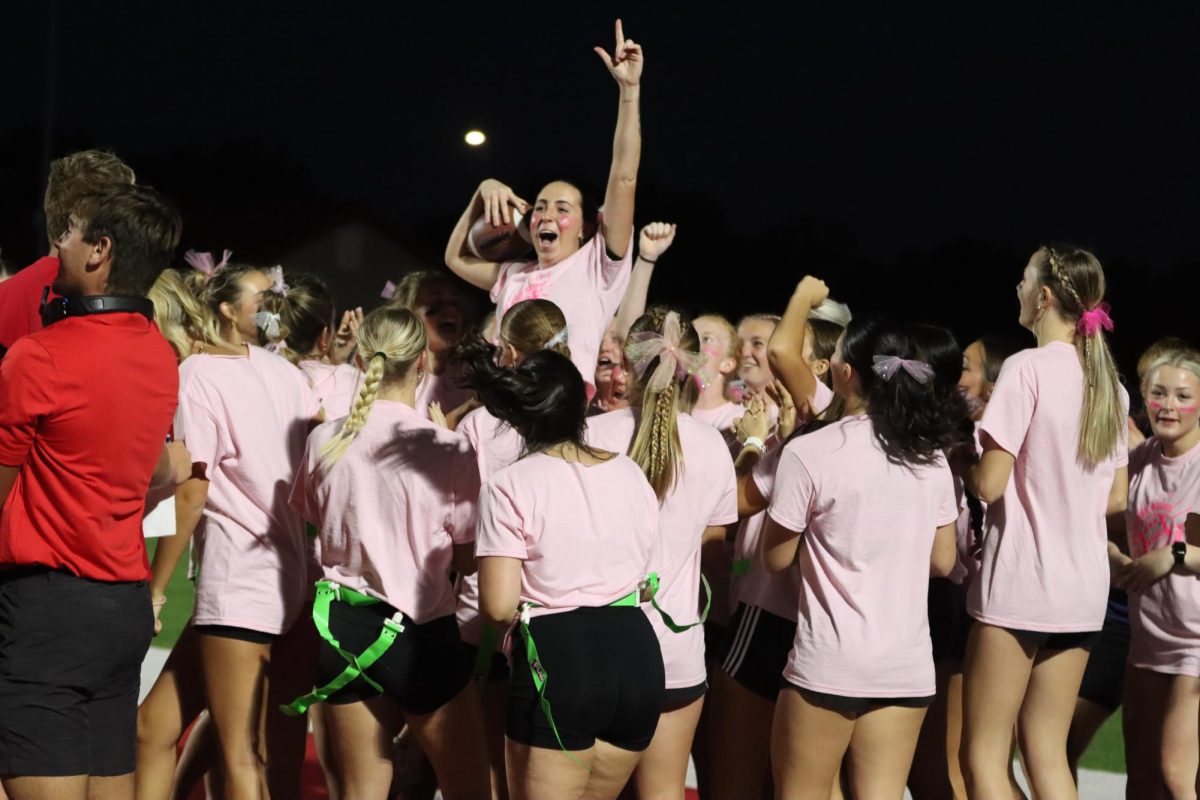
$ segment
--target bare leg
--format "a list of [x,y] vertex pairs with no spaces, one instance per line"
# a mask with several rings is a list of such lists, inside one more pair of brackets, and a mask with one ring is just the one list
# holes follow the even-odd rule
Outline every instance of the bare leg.
[[704,705],[704,698],[700,697],[688,705],[661,713],[652,741],[640,760],[634,776],[639,800],[676,800],[683,797],[685,789],[687,766],[700,715]]
[[1009,779],[1014,728],[1022,707],[1033,666],[1034,648],[1024,644],[1009,630],[978,622],[970,629],[964,673],[963,706],[963,737],[960,756],[969,797],[987,800],[1012,797]]
[[310,691],[314,685],[316,656],[320,640],[308,610],[272,647],[272,656],[268,675],[263,727],[266,775],[270,798],[301,797],[301,778],[307,741],[308,719],[303,715],[292,717],[280,712],[279,707]]
[[134,796],[135,786],[134,772],[119,776],[90,776],[87,785],[87,800],[127,800]]
[[336,779],[335,769],[336,759],[333,740],[327,730],[326,711],[326,704],[319,703],[310,707],[308,714],[309,722],[313,733],[314,745],[318,761],[322,769],[330,796],[330,800],[342,800],[340,796],[335,789]]
[[818,707],[808,702],[798,690],[785,688],[780,691],[773,722],[771,752],[776,795],[781,800],[828,800],[832,787],[837,779],[842,760],[850,744],[855,724],[854,716]]
[[[510,797],[516,800],[572,800],[582,797],[589,782],[590,771],[596,748],[570,752],[570,759],[560,750],[519,744],[508,739],[506,743],[506,763]],[[620,774],[619,763],[604,767],[601,778],[607,782],[616,780]],[[626,783],[636,764],[635,758],[624,776],[613,789],[614,797]]]
[[269,664],[270,646],[220,636],[201,634],[199,646],[210,715],[219,739],[224,767],[224,787],[227,800],[260,800],[264,783],[263,765],[258,750],[258,738],[266,675]]
[[1196,734],[1200,721],[1200,678],[1187,675],[1167,676],[1170,681],[1166,707],[1162,714],[1162,723],[1160,765],[1166,789],[1172,800],[1196,800],[1197,771],[1200,766],[1200,740]]
[[188,800],[197,786],[204,784],[209,795],[216,800],[223,800],[219,792],[223,782],[223,768],[219,743],[209,715],[206,709],[195,720],[179,758],[170,800]]
[[710,783],[712,800],[738,800],[761,797],[770,765],[771,727],[776,702],[764,698],[743,686],[718,667],[713,673],[713,684],[709,694],[708,709],[709,721]]
[[166,800],[170,798],[175,777],[177,746],[185,728],[202,712],[205,703],[196,633],[190,625],[185,628],[167,660],[156,682],[137,711],[137,755],[134,791],[139,800]]
[[1018,731],[1022,756],[1032,794],[1040,800],[1072,800],[1078,796],[1066,756],[1066,742],[1088,654],[1082,647],[1056,651],[1040,651],[1035,658],[1027,691],[1020,713]]
[[582,800],[612,800],[628,783],[632,775],[644,753],[621,749],[598,739],[593,748],[593,758],[587,783],[581,796]]
[[864,798],[901,798],[911,769],[913,757],[926,709],[895,706],[887,706],[874,709],[858,716],[855,722],[849,748],[851,754],[850,785],[850,796]]
[[361,702],[325,706],[323,716],[333,751],[334,780],[330,788],[334,795],[344,800],[387,798],[392,778],[392,739],[400,724],[401,712],[392,699],[385,697],[377,697]]
[[504,750],[508,688],[508,680],[499,680],[474,684],[481,705],[489,758],[491,766],[492,794],[494,800],[508,800],[508,788],[504,761],[505,757]]
[[17,777],[13,776],[0,778],[0,782],[12,800],[87,800],[88,775],[59,777]]
[[1067,742],[1067,757],[1073,776],[1077,776],[1078,762],[1089,746],[1096,733],[1112,714],[1107,708],[1093,701],[1081,697],[1077,699]]
[[962,670],[951,662],[936,663],[937,698],[926,714],[921,730],[911,772],[908,779],[908,786],[915,800],[961,800],[966,797],[958,761],[959,745],[961,736],[962,684]]
[[491,795],[491,779],[482,717],[473,687],[468,684],[455,698],[431,713],[423,715],[405,715],[410,729],[433,766],[443,797],[447,800],[477,800]]

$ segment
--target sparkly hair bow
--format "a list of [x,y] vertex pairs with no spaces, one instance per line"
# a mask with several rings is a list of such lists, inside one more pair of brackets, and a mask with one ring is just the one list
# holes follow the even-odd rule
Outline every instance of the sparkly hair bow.
[[1106,303],[1101,303],[1096,307],[1081,314],[1077,326],[1077,332],[1087,337],[1095,336],[1101,328],[1110,332],[1114,330],[1114,324],[1109,314],[1110,306]]
[[388,279],[379,295],[386,300],[391,300],[395,293],[397,288],[396,284],[392,281]]
[[283,269],[281,265],[277,265],[265,270],[266,275],[272,280],[272,285],[268,290],[281,296],[285,296],[289,290],[289,287],[284,280]]
[[629,335],[625,349],[625,354],[639,380],[644,378],[644,374],[655,358],[659,358],[659,363],[646,385],[653,391],[663,391],[673,379],[680,380],[702,368],[705,362],[704,356],[682,349],[680,345],[681,329],[679,316],[675,311],[666,315],[661,334],[649,330]]
[[217,272],[226,267],[233,252],[225,248],[220,262],[214,262],[213,255],[208,252],[197,252],[189,249],[184,255],[184,259],[191,267],[204,275],[206,280],[210,279]]
[[263,331],[267,339],[274,342],[280,336],[280,324],[281,318],[278,313],[266,311],[259,311],[254,314],[253,319],[257,327]]
[[894,374],[901,368],[920,384],[926,384],[934,374],[933,368],[927,363],[917,360],[905,359],[892,355],[887,356],[875,355],[873,359],[873,371],[886,382],[891,380]]

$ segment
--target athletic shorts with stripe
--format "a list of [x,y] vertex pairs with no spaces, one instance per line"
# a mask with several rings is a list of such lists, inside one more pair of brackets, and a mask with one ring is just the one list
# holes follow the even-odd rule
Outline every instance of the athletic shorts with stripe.
[[797,624],[755,606],[739,603],[730,621],[725,639],[718,653],[718,661],[722,669],[741,685],[772,702],[776,700],[781,687],[783,671],[794,642]]

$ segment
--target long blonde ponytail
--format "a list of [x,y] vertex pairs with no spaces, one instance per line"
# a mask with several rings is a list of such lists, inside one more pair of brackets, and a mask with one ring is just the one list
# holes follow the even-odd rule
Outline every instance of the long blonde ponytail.
[[383,307],[373,311],[365,317],[359,331],[357,352],[366,365],[363,387],[356,398],[351,410],[335,437],[323,447],[320,455],[325,466],[331,466],[344,454],[365,424],[380,387],[384,382],[399,379],[408,375],[426,346],[426,336],[423,322],[412,312],[406,309],[393,307]]
[[1075,345],[1081,361],[1086,382],[1081,412],[1078,457],[1085,466],[1093,467],[1112,455],[1126,422],[1120,396],[1119,379],[1103,326],[1079,324],[1084,315],[1107,314],[1102,306],[1105,290],[1105,278],[1102,266],[1093,254],[1081,248],[1070,246],[1046,246],[1040,251],[1044,256],[1039,270],[1042,285],[1048,287],[1054,296],[1064,319],[1077,323]]
[[[699,341],[690,320],[682,319],[677,312],[663,308],[655,308],[644,314],[632,325],[626,344],[626,355],[638,376],[635,390],[640,396],[640,413],[629,455],[641,468],[659,500],[663,500],[683,469],[683,456],[678,429],[677,418],[685,384],[705,360],[697,353]],[[675,358],[675,367],[668,380],[656,379],[665,358]],[[657,347],[658,354],[651,355]]]

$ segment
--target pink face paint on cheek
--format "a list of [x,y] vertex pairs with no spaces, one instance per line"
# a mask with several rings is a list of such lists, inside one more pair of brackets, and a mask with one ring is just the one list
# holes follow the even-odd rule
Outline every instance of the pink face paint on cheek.
[[570,216],[564,215],[559,217],[558,222],[560,229],[564,229],[570,226]]
[[1196,412],[1198,406],[1192,405],[1190,406],[1178,406],[1177,411],[1181,414],[1191,414]]
[[1163,408],[1162,402],[1153,400],[1149,400],[1147,403],[1147,408],[1157,411]]
[[536,230],[542,219],[542,216],[538,213],[535,212],[531,217],[531,228]]

